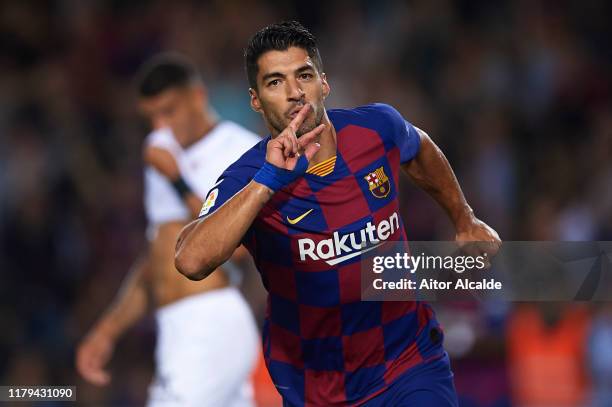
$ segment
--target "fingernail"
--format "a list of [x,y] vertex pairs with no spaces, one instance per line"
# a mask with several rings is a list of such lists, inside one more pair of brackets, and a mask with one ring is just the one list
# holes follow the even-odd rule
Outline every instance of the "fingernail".
[[315,143],[315,144],[316,147],[320,147],[320,144],[319,143]]

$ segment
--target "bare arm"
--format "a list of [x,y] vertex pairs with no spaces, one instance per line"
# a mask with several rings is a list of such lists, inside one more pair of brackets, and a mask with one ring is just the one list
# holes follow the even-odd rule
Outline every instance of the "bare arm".
[[116,341],[123,333],[146,313],[148,305],[147,277],[149,269],[149,261],[148,256],[144,256],[137,260],[123,282],[114,300],[98,321],[90,330],[78,346],[76,356],[76,367],[80,374],[90,383],[101,386],[110,383],[110,374],[103,368],[112,355]]
[[[213,213],[202,219],[196,220],[185,227],[179,236],[176,248],[175,265],[179,272],[193,280],[200,280],[206,277],[229,258],[256,217],[259,212],[272,196],[274,192],[270,188],[254,181],[251,182]],[[324,129],[326,125],[321,125],[297,139],[295,133],[305,118],[310,107],[307,103],[285,130],[267,143],[266,161],[279,168],[290,170],[294,170],[300,154],[304,154],[308,160],[315,154],[319,147],[315,140]]]
[[175,265],[178,270],[189,279],[200,280],[206,277],[218,267],[228,260],[261,209],[273,194],[272,190],[263,185],[252,181],[243,189],[212,214],[204,218],[193,221],[182,230],[179,236],[176,248]]
[[414,159],[403,165],[403,169],[409,176],[415,184],[424,190],[436,200],[446,212],[455,226],[457,234],[456,239],[460,241],[476,241],[499,242],[499,237],[495,231],[483,222],[476,218],[472,209],[468,204],[452,169],[444,154],[424,131],[417,129],[421,144],[419,152]]

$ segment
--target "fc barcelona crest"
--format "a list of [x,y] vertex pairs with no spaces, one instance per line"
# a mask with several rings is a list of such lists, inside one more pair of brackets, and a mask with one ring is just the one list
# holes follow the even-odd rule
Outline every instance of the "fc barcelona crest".
[[385,173],[382,166],[367,175],[363,178],[368,182],[368,184],[370,191],[375,197],[379,198],[383,198],[387,197],[390,191],[390,183],[389,179]]

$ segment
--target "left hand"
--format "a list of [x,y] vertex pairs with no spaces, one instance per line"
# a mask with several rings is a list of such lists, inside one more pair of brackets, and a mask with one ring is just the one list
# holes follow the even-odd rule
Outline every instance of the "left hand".
[[77,349],[75,361],[77,370],[85,380],[94,385],[99,386],[105,386],[109,384],[111,380],[111,376],[109,372],[105,367],[113,353],[115,344],[111,336],[104,333],[101,328],[94,328],[79,345]]
[[[491,227],[474,216],[472,216],[470,220],[461,227],[457,229],[455,240],[462,247],[469,246],[466,251],[471,252],[472,255],[479,255],[486,254],[489,260],[498,252],[502,242],[497,232]],[[474,243],[474,245],[470,245],[467,243]]]

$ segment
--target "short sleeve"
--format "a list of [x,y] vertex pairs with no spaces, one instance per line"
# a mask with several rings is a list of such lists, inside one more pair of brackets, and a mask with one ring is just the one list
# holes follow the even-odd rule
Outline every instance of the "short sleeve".
[[375,105],[389,123],[390,125],[390,136],[393,142],[398,148],[400,151],[400,162],[403,164],[413,159],[418,154],[420,147],[420,136],[417,130],[411,123],[404,119],[400,113],[393,107],[389,105],[379,103]]
[[241,190],[251,181],[255,174],[263,164],[265,159],[265,147],[268,139],[263,140],[244,154],[235,162],[225,170],[207,194],[201,211],[198,217],[201,218],[213,213],[226,202]]
[[208,193],[198,217],[200,218],[212,214],[220,207],[248,184],[249,180],[241,180],[241,179],[223,174],[217,181]]

